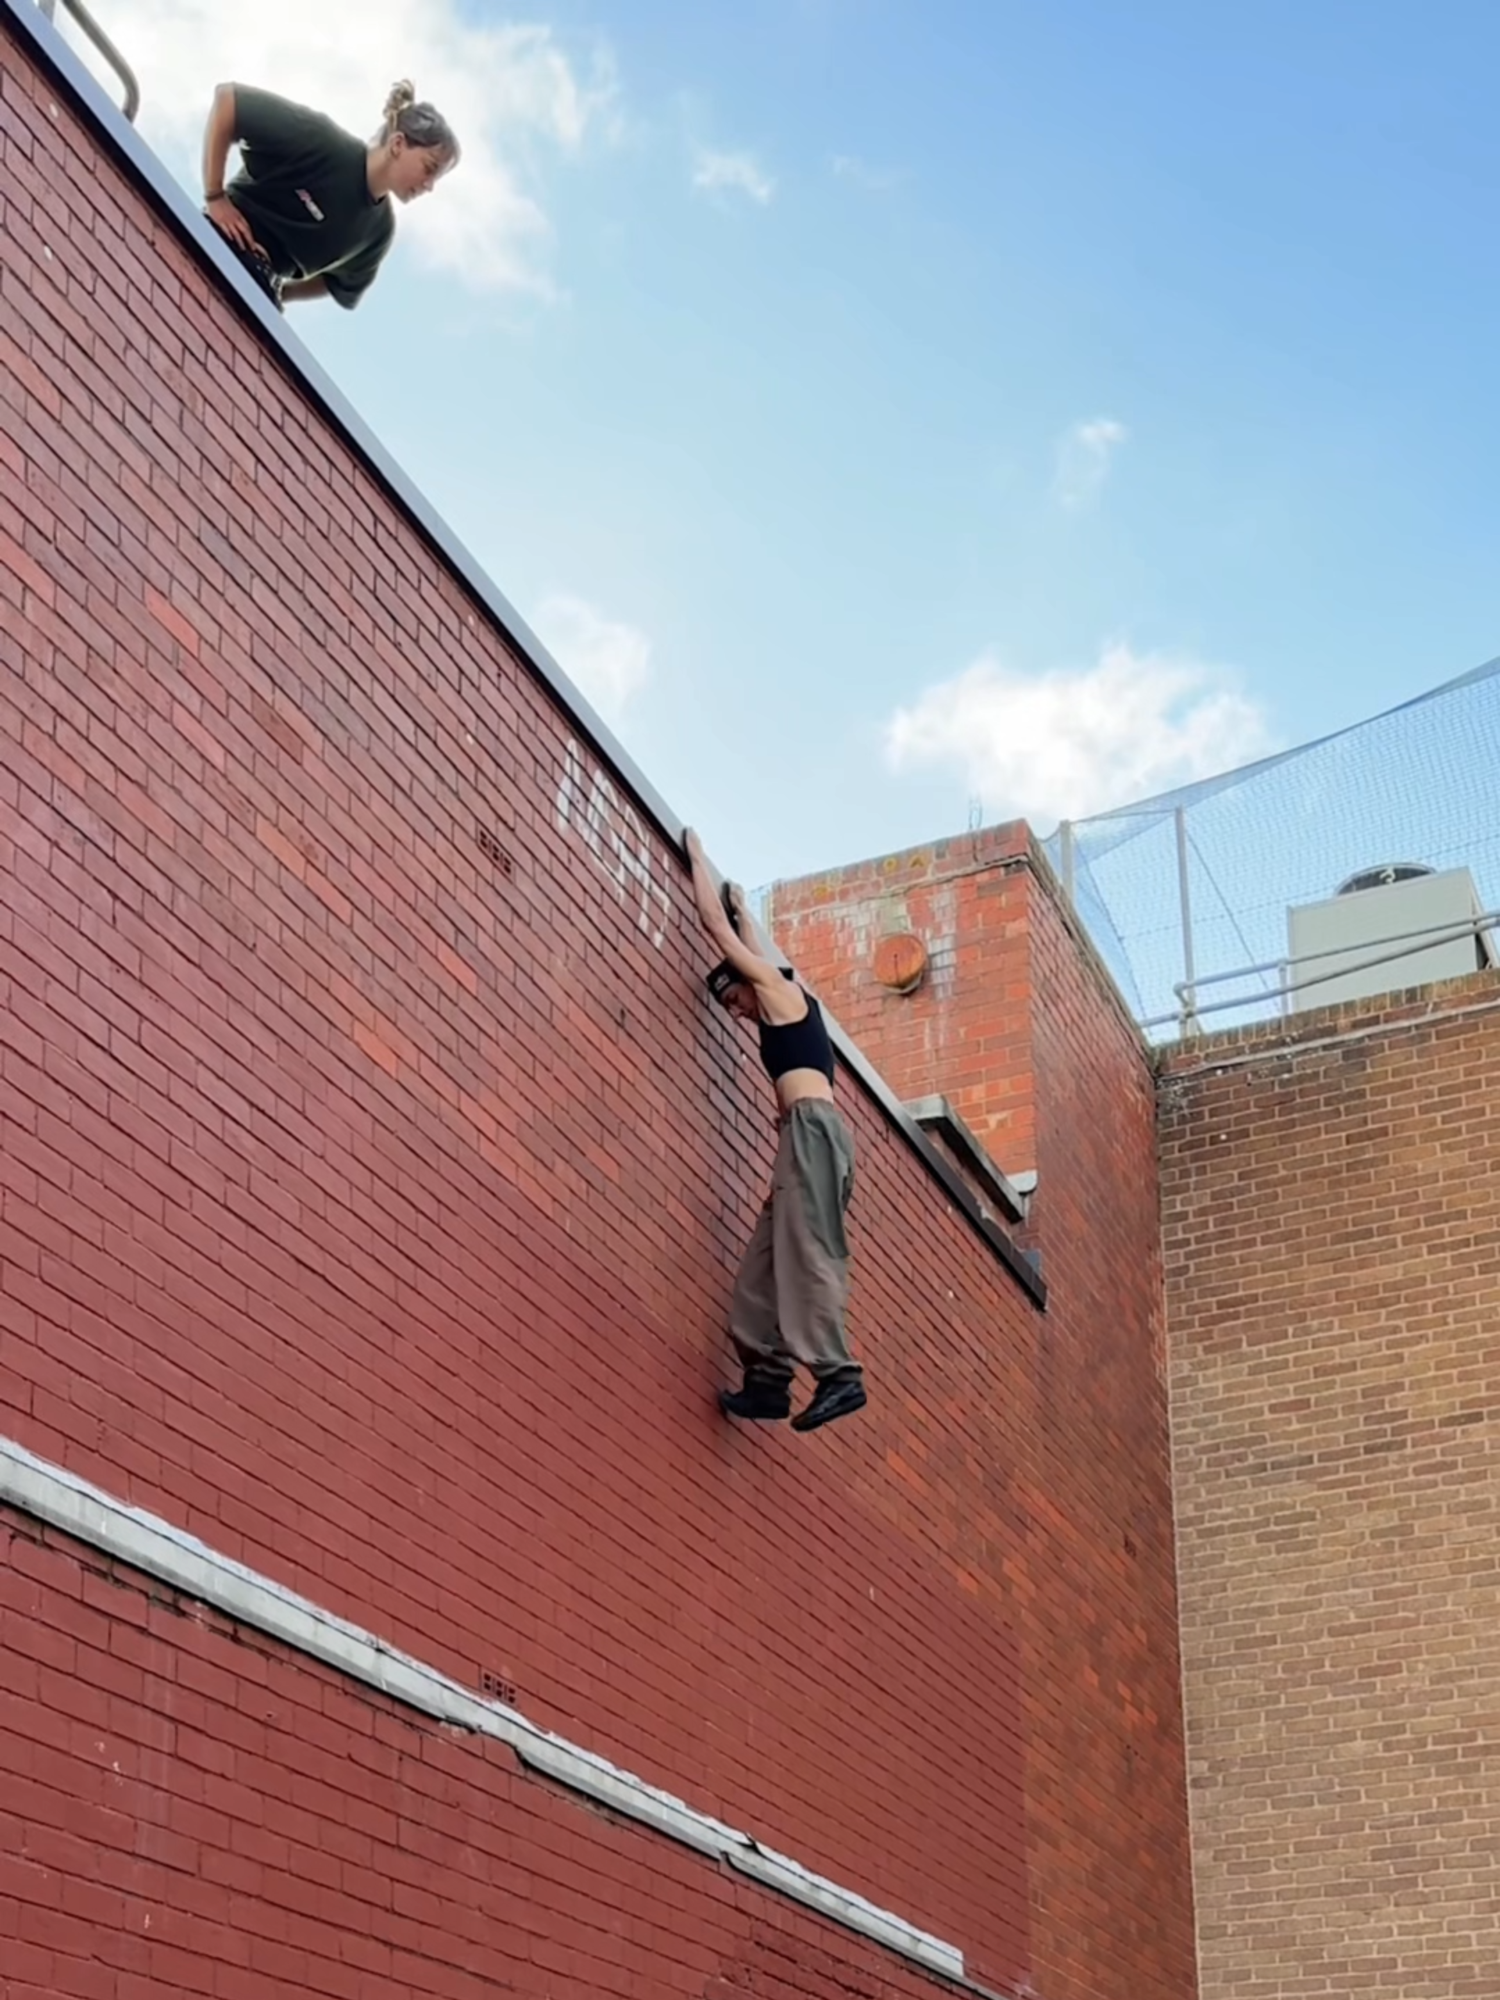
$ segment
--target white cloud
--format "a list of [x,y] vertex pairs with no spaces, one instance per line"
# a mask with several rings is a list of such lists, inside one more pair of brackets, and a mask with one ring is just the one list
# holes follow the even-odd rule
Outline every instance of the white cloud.
[[589,47],[582,67],[545,25],[484,24],[459,0],[259,0],[251,7],[226,5],[224,0],[110,0],[106,26],[141,80],[140,129],[196,196],[200,190],[198,156],[213,87],[222,80],[258,85],[318,108],[363,138],[376,132],[391,82],[410,75],[421,99],[435,103],[459,136],[464,156],[458,169],[400,217],[400,227],[431,266],[456,274],[474,289],[551,293],[544,260],[551,229],[542,203],[542,175],[548,157],[578,153],[593,136],[614,136],[618,93],[609,56],[600,44]]
[[647,637],[629,624],[608,619],[586,601],[559,592],[546,598],[535,611],[535,627],[562,667],[608,723],[617,725],[632,697],[644,686],[649,676],[651,647]]
[[1058,443],[1052,490],[1059,504],[1068,509],[1082,509],[1097,501],[1109,471],[1114,454],[1130,435],[1123,423],[1111,418],[1098,418],[1073,424]]
[[775,191],[775,183],[752,154],[745,152],[726,152],[700,148],[697,153],[692,185],[702,190],[713,192],[728,190],[742,192],[759,205],[768,205]]
[[1195,661],[1135,652],[1119,643],[1106,646],[1094,667],[1027,675],[986,654],[957,676],[928,688],[911,707],[898,710],[886,727],[888,761],[896,771],[931,765],[954,765],[991,815],[1022,815],[1040,825],[1094,814],[1248,762],[1275,748],[1262,709],[1239,691],[1232,674]]

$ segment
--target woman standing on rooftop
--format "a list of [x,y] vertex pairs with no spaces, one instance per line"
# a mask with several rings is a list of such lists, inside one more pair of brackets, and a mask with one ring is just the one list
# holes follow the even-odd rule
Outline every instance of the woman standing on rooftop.
[[[203,147],[204,212],[274,302],[327,296],[352,309],[372,283],[395,235],[392,199],[404,204],[429,192],[459,158],[459,142],[433,106],[416,102],[413,85],[402,81],[390,91],[380,132],[366,144],[324,115],[260,89],[225,83],[216,88]],[[241,171],[226,185],[224,175],[230,147],[239,145]]]

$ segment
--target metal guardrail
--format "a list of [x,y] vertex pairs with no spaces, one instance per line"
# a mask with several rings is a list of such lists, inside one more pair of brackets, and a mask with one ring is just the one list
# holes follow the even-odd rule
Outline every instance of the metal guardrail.
[[[1185,1034],[1190,1032],[1200,1015],[1261,1005],[1275,1000],[1283,1003],[1306,990],[1360,972],[1407,959],[1431,947],[1473,937],[1475,941],[1500,928],[1500,911],[1489,911],[1457,924],[1436,925],[1369,940],[1365,947],[1343,947],[1265,961],[1174,983],[1173,989],[1181,1003],[1178,1010],[1142,1021],[1143,1028],[1177,1024]],[[1280,976],[1280,985],[1200,1005],[1198,995],[1203,987],[1252,978],[1272,971]],[[1288,976],[1298,965],[1324,963],[1336,955],[1341,961],[1331,970],[1293,981]],[[1356,959],[1348,955],[1355,949],[1373,949],[1394,944],[1399,949]]]
[[[62,4],[85,36],[105,59],[120,80],[124,93],[123,114],[129,122],[134,123],[141,101],[139,83],[126,60],[82,0],[62,0]],[[38,0],[40,11],[50,21],[55,21],[57,0]]]

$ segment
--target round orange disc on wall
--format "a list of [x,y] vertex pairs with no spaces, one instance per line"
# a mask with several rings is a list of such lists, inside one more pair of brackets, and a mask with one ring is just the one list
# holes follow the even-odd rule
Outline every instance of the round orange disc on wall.
[[884,936],[877,944],[874,955],[874,970],[877,980],[887,988],[900,993],[910,992],[920,984],[927,968],[928,954],[922,940],[913,933],[905,932]]

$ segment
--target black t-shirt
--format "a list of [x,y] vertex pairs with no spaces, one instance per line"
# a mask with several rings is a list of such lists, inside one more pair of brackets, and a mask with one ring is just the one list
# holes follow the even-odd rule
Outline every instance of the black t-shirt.
[[225,192],[250,222],[277,275],[284,280],[323,277],[330,295],[343,307],[352,308],[373,281],[393,238],[395,224],[390,197],[375,199],[368,190],[366,145],[327,117],[260,89],[235,85],[236,133],[241,153],[241,168]]

